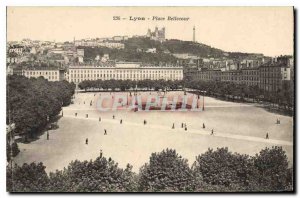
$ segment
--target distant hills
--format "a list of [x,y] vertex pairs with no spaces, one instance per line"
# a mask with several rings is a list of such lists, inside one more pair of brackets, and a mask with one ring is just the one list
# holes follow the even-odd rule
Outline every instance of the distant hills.
[[[225,57],[229,59],[240,59],[258,57],[263,57],[263,54],[244,53],[238,52],[228,52],[200,43],[195,43],[191,41],[185,41],[174,39],[166,40],[165,42],[161,43],[158,41],[151,40],[150,38],[138,37],[132,37],[127,40],[122,42],[125,44],[125,49],[111,49],[103,47],[81,47],[85,49],[85,55],[87,59],[94,59],[97,55],[101,56],[106,53],[110,55],[110,59],[114,59],[122,61],[135,61],[156,63],[160,62],[164,62],[175,63],[177,59],[171,54],[178,53],[186,53],[195,55],[204,58],[221,58]],[[147,53],[143,51],[150,48],[156,48],[156,53]]]

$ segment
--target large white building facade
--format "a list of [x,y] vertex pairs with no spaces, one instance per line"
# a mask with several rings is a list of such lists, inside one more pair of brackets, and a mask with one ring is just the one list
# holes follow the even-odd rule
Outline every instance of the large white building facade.
[[77,84],[85,80],[99,80],[97,79],[106,80],[114,79],[117,80],[143,80],[148,79],[153,80],[157,80],[161,79],[166,80],[183,80],[183,66],[162,66],[144,65],[138,62],[118,62],[114,64],[106,63],[108,64],[103,64],[99,66],[95,65],[76,65],[70,66],[67,74],[69,82],[73,82]]
[[66,71],[59,69],[25,69],[27,70],[22,70],[22,75],[28,78],[35,78],[42,77],[48,80],[49,81],[60,81],[64,80],[64,72]]

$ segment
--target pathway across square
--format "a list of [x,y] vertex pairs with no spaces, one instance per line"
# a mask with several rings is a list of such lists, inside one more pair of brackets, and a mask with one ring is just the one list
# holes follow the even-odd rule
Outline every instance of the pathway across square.
[[[86,160],[95,159],[100,153],[101,148],[105,157],[110,157],[118,163],[120,167],[125,168],[127,163],[133,164],[133,170],[137,173],[142,165],[148,162],[151,153],[161,151],[167,148],[172,148],[189,161],[190,165],[195,161],[195,157],[211,148],[228,147],[230,151],[245,154],[254,155],[264,148],[278,145],[283,147],[291,163],[293,159],[293,118],[271,113],[262,108],[251,104],[227,102],[205,96],[205,111],[195,112],[188,111],[184,112],[152,111],[148,112],[142,111],[137,112],[124,110],[100,112],[96,104],[100,96],[107,95],[114,97],[114,94],[122,94],[127,95],[127,93],[101,93],[80,93],[75,95],[74,104],[63,109],[64,116],[58,121],[58,129],[50,131],[50,140],[46,141],[46,134],[42,135],[40,139],[29,144],[18,144],[22,152],[14,159],[18,164],[43,161],[48,172],[65,167],[73,160]],[[166,95],[183,95],[183,92],[170,92]],[[187,123],[187,132],[182,127],[182,123]],[[142,92],[141,96],[147,96],[149,92]],[[270,139],[264,139],[267,131]],[[276,119],[280,119],[281,124],[276,124]],[[90,139],[87,146],[85,143],[86,138]],[[210,135],[213,128],[215,135]],[[145,126],[143,120],[148,120]],[[205,122],[205,129],[201,128]],[[108,131],[104,136],[104,129]],[[123,122],[120,124],[121,118]],[[174,130],[172,128],[174,122]]]

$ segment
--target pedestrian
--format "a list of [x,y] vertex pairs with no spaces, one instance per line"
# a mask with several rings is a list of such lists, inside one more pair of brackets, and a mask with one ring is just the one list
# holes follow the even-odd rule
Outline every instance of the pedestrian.
[[85,100],[84,103],[85,105]]
[[212,128],[211,133],[212,136],[214,134],[214,130]]
[[88,146],[88,138],[86,138],[86,143]]
[[75,117],[77,117],[77,111],[75,114]]
[[184,124],[182,122],[181,128],[184,128]]
[[101,149],[100,152],[100,158],[102,158],[103,154]]
[[88,118],[88,114],[86,114],[86,118]]
[[62,118],[63,116],[63,110],[62,112]]
[[49,140],[49,132],[47,130],[47,140]]
[[101,122],[101,117],[99,117],[99,122]]
[[122,118],[120,121],[120,124],[122,124]]
[[185,124],[185,131],[187,131],[187,126]]
[[203,129],[205,129],[205,124],[203,122]]
[[107,135],[107,132],[105,128],[104,131],[104,135]]
[[113,119],[115,119],[115,115],[113,115]]
[[269,135],[267,131],[266,135],[266,139],[269,139]]
[[175,127],[174,122],[172,128],[173,130]]
[[147,120],[144,120],[144,124],[145,126],[147,122],[145,121]]

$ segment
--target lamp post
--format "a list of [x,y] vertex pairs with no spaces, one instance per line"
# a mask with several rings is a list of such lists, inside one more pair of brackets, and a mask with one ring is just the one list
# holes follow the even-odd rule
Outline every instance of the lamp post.
[[200,96],[198,92],[197,99],[197,110],[199,107],[199,102]]
[[137,95],[137,83],[136,81],[135,90],[135,95]]
[[48,126],[49,120],[49,116],[47,116],[47,124],[46,128],[47,132],[47,140],[49,140],[49,135]]
[[204,111],[205,110],[204,99],[206,91],[202,91],[203,95],[203,102],[202,111]]
[[[61,105],[63,107],[64,103],[62,100]],[[62,109],[62,114],[61,112],[63,118],[63,108]]]
[[10,162],[11,172],[12,188],[14,187],[13,182],[13,147],[14,139],[13,132],[15,129],[15,123],[10,123],[12,124],[7,125],[7,134],[9,134],[10,138],[9,137],[10,151]]

